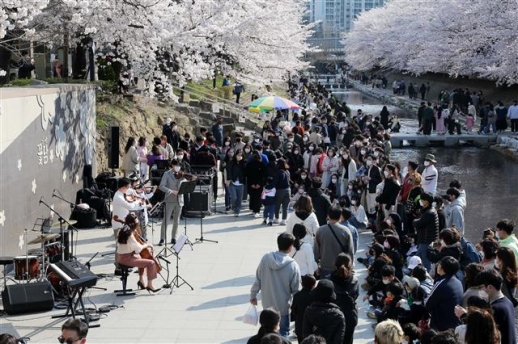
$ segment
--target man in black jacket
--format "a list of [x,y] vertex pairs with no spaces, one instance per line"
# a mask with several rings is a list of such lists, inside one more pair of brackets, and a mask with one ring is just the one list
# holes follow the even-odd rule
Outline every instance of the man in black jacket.
[[318,177],[313,178],[311,183],[312,187],[308,192],[308,196],[310,196],[312,201],[314,210],[318,220],[320,226],[327,224],[327,216],[328,208],[331,207],[331,202],[328,196],[324,194],[321,188],[322,183],[322,179]]
[[372,213],[375,208],[377,195],[376,191],[376,187],[382,180],[381,173],[381,169],[377,165],[377,157],[372,154],[368,154],[366,162],[368,170],[366,176],[363,177],[364,183],[368,184],[367,185],[367,213]]
[[431,267],[431,263],[428,259],[428,246],[438,238],[439,230],[439,220],[438,215],[434,207],[432,207],[433,197],[431,193],[423,193],[420,197],[421,214],[420,218],[414,220],[413,224],[417,234],[418,251],[417,254],[421,259],[427,270],[430,271]]
[[386,218],[390,214],[391,210],[396,210],[392,208],[395,206],[397,197],[401,188],[400,184],[399,184],[395,178],[396,169],[394,165],[389,164],[385,166],[384,172],[385,180],[383,191],[376,199],[376,202],[380,203],[383,207],[384,214]]

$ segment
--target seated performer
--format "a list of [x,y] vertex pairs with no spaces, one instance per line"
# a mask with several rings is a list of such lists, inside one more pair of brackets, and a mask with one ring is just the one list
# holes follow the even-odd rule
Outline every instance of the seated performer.
[[[126,216],[125,225],[121,230],[119,230],[117,242],[117,259],[118,263],[127,266],[139,268],[139,276],[138,289],[145,289],[149,292],[157,293],[161,288],[155,289],[152,284],[153,280],[157,278],[157,267],[155,261],[150,259],[144,259],[139,255],[144,249],[152,250],[152,244],[140,244],[136,237],[135,229],[137,228],[139,224],[137,216],[131,212]],[[145,269],[147,272],[147,286],[144,282],[143,275]]]

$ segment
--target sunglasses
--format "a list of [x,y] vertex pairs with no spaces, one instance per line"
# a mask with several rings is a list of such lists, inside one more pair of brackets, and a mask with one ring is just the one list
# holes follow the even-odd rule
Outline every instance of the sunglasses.
[[61,336],[57,338],[59,342],[59,343],[63,344],[64,343],[68,344],[72,344],[77,341],[81,340],[83,338],[79,338],[75,340],[74,340],[71,338],[66,339],[62,336]]

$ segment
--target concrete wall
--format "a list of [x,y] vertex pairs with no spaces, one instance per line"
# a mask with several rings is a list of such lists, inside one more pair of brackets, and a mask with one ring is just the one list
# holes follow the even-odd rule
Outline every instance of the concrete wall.
[[[92,164],[95,176],[95,161],[94,157],[96,128],[95,87],[82,85],[46,85],[37,87],[23,88],[0,88],[0,256],[25,254],[24,229],[28,229],[28,242],[40,233],[32,230],[37,219],[51,217],[56,222],[58,218],[49,209],[39,204],[41,197],[67,220],[71,213],[70,205],[52,196],[54,189],[59,190],[65,199],[75,203],[76,192],[83,187],[82,178],[84,164]],[[38,248],[38,245],[30,245],[29,248]]]

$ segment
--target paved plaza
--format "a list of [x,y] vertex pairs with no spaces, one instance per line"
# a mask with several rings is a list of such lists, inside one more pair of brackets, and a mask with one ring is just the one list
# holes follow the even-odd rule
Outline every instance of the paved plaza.
[[[134,296],[116,297],[113,291],[122,287],[118,277],[113,277],[113,255],[101,256],[113,252],[115,246],[111,229],[79,230],[77,246],[77,259],[84,264],[95,254],[100,253],[90,262],[93,273],[109,275],[98,280],[97,285],[108,290],[89,289],[85,294],[86,307],[91,309],[111,305],[117,306],[108,313],[102,314],[100,320],[95,322],[102,326],[89,330],[88,343],[246,343],[247,339],[256,333],[259,328],[242,323],[242,318],[249,305],[249,292],[254,279],[256,268],[263,254],[276,249],[276,237],[284,230],[283,226],[262,226],[262,219],[256,219],[247,211],[237,218],[231,215],[217,214],[206,217],[203,221],[204,239],[218,240],[219,243],[204,242],[196,243],[195,239],[200,237],[200,218],[187,219],[187,235],[194,244],[192,249],[186,245],[180,255],[179,274],[194,287],[192,291],[187,284],[173,290],[163,289],[155,296],[141,290]],[[0,317],[1,332],[17,332],[17,335],[31,337],[31,343],[56,343],[64,319],[51,319],[52,315],[64,314],[64,310],[55,309],[51,312]],[[355,343],[371,343],[373,338],[372,321],[365,318],[365,303],[361,302],[363,290],[358,300],[360,320],[355,333]],[[366,244],[371,238],[371,234],[362,233],[359,255],[364,255]],[[156,245],[159,239],[160,223],[154,225],[154,235],[148,235]],[[129,287],[136,289],[138,276],[134,272],[128,279]],[[175,276],[175,261],[169,256],[171,276]],[[357,273],[362,277],[365,273],[365,269],[357,262]],[[162,286],[163,280],[159,277],[155,286]],[[184,233],[183,221],[178,231]],[[224,206],[218,203],[218,210]],[[155,251],[161,250],[156,246]]]

